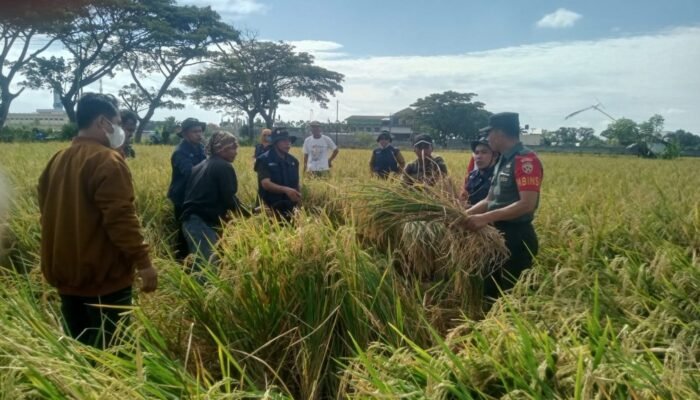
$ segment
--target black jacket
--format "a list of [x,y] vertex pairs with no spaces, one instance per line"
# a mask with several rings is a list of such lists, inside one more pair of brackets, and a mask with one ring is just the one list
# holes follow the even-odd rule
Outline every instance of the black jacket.
[[229,211],[244,212],[236,195],[238,187],[237,177],[232,164],[216,156],[211,156],[205,161],[194,167],[187,182],[184,201],[183,220],[193,214],[198,216],[208,224],[218,226],[221,220],[226,220]]
[[168,197],[177,209],[182,207],[185,199],[185,190],[188,179],[192,171],[193,167],[197,165],[206,159],[203,145],[194,145],[184,140],[182,140],[173,153],[171,157],[172,175],[171,182],[168,193]]
[[273,206],[278,202],[291,200],[285,194],[268,192],[263,188],[261,182],[268,177],[273,183],[299,190],[299,161],[289,153],[284,158],[280,157],[273,148],[260,156],[256,159],[255,170],[258,176],[259,190],[259,195],[268,206]]

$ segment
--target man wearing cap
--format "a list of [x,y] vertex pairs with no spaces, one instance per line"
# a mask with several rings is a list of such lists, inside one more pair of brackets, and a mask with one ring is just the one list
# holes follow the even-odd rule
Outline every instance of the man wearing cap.
[[194,167],[187,182],[182,217],[182,227],[186,237],[190,254],[196,254],[193,270],[198,273],[202,262],[210,261],[214,252],[213,247],[218,240],[218,233],[223,222],[228,220],[231,212],[246,215],[247,213],[237,197],[238,182],[236,172],[232,165],[237,155],[238,143],[236,137],[229,133],[220,131],[213,134],[207,146],[208,159]]
[[406,166],[404,170],[404,182],[410,185],[421,183],[426,185],[433,186],[443,179],[447,177],[447,167],[443,159],[439,156],[434,156],[432,152],[433,150],[433,140],[431,136],[427,135],[418,135],[414,141],[414,149],[417,159]]
[[490,191],[486,198],[466,211],[470,216],[466,223],[466,227],[471,230],[478,230],[489,224],[493,224],[497,229],[503,233],[510,256],[506,263],[488,279],[484,283],[484,295],[496,299],[500,292],[513,288],[522,271],[532,266],[532,259],[538,250],[538,241],[532,222],[539,203],[540,191],[543,178],[543,168],[538,156],[519,141],[520,127],[518,113],[506,112],[491,116],[487,127],[481,130],[488,135],[488,142],[492,150],[500,153],[501,157],[495,169]]
[[474,205],[486,198],[489,192],[496,163],[498,159],[498,153],[492,151],[486,137],[483,137],[478,140],[471,142],[472,158],[474,169],[467,171],[467,175],[464,182],[463,190],[460,195],[460,199],[469,206]]
[[387,179],[391,173],[398,173],[403,170],[406,164],[404,158],[399,149],[395,148],[391,145],[392,139],[391,134],[387,131],[382,131],[377,140],[379,147],[374,150],[369,163],[371,173],[383,179]]
[[313,176],[323,177],[328,175],[332,166],[332,162],[336,158],[339,151],[336,145],[331,138],[321,133],[321,124],[317,121],[312,121],[311,126],[312,135],[306,138],[303,145],[304,163],[304,173],[308,172]]
[[292,143],[297,139],[282,128],[274,128],[270,139],[272,147],[256,159],[255,168],[259,184],[259,195],[265,205],[286,219],[290,218],[294,210],[301,201],[299,178],[299,161],[289,153]]
[[[182,123],[179,135],[182,139],[171,156],[172,177],[168,193],[168,198],[172,201],[174,208],[174,215],[178,226],[180,227],[182,222],[182,215],[185,197],[185,193],[187,181],[194,167],[206,159],[204,148],[202,141],[206,124],[194,118],[187,118]],[[179,227],[176,247],[176,256],[182,260],[188,253],[187,240]]]

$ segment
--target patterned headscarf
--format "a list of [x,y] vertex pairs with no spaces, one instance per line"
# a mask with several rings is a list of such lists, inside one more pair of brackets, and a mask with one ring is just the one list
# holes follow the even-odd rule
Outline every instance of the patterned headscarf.
[[224,131],[218,131],[213,134],[208,143],[206,147],[207,155],[210,156],[215,154],[222,149],[230,145],[238,145],[238,141],[236,137],[232,134]]

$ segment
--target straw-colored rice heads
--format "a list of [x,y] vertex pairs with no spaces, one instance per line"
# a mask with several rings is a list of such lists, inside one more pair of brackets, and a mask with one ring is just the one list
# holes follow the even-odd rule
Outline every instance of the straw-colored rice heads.
[[463,290],[470,275],[487,276],[504,262],[508,254],[503,238],[495,228],[488,226],[476,232],[468,231],[462,227],[469,217],[456,199],[449,193],[428,186],[410,187],[394,184],[389,184],[385,186],[366,185],[354,194],[356,211],[364,220],[364,224],[361,228],[368,236],[376,238],[380,242],[394,242],[396,254],[402,259],[403,274],[427,280],[443,279],[449,277],[456,280],[455,290]]
[[179,320],[195,321],[193,331],[206,366],[212,371],[220,363],[217,352],[211,351],[220,342],[238,361],[256,383],[284,386],[298,398],[326,398],[337,384],[336,373],[341,370],[336,361],[352,355],[354,344],[364,347],[375,339],[396,343],[402,339],[394,327],[402,327],[413,335],[421,336],[419,304],[405,298],[390,267],[391,257],[360,247],[355,229],[352,225],[335,226],[325,214],[310,214],[301,210],[290,223],[278,223],[263,215],[231,221],[223,230],[219,248],[218,272],[206,275],[208,283],[203,288],[183,278],[175,289],[184,304],[184,313],[160,321],[166,325],[162,329],[173,330]]

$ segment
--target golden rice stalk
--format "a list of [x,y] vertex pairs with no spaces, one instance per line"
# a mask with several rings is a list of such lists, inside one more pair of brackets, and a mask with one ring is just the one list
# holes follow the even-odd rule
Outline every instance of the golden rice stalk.
[[398,252],[405,263],[406,273],[425,278],[454,278],[456,282],[456,289],[463,289],[469,276],[475,274],[486,276],[505,262],[508,253],[502,235],[494,228],[489,226],[475,232],[468,231],[462,228],[469,217],[456,198],[448,192],[428,186],[407,186],[389,182],[386,186],[365,185],[352,195],[355,201],[356,214],[361,215],[364,223],[360,225],[360,229],[368,231],[379,240],[389,237],[398,237]]

